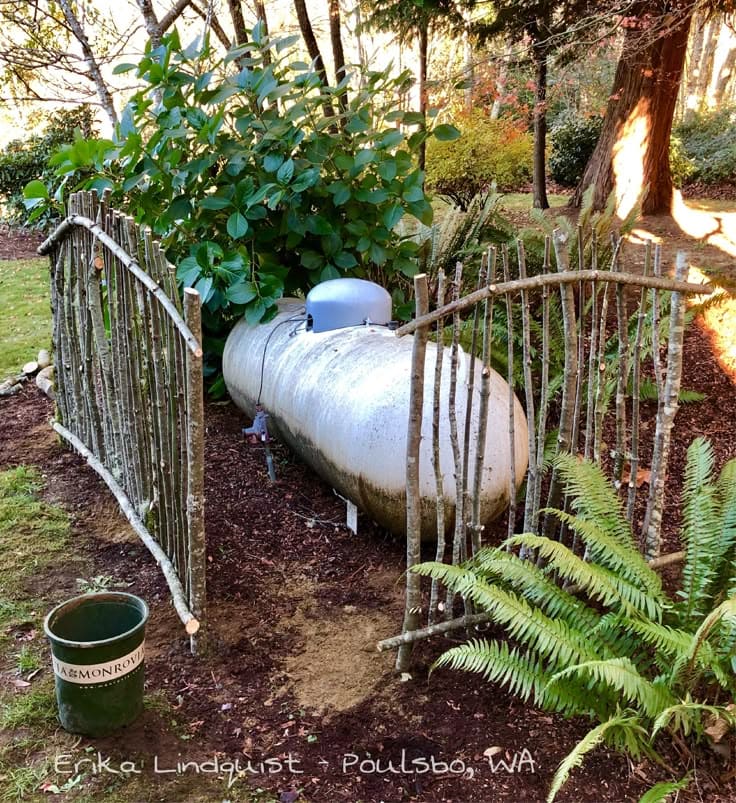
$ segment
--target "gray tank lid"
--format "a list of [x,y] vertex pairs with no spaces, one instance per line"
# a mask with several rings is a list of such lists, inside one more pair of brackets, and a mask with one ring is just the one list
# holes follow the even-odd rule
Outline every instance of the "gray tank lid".
[[315,332],[322,332],[342,328],[362,325],[368,322],[383,325],[388,324],[391,319],[392,300],[390,294],[378,284],[357,278],[339,278],[326,281],[314,287],[306,297],[307,326]]

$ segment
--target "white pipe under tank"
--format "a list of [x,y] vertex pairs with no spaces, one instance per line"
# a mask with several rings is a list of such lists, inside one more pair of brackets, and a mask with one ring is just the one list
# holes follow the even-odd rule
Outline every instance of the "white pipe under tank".
[[[224,379],[230,395],[238,407],[253,417],[262,381],[261,403],[269,415],[269,426],[299,456],[339,492],[375,520],[397,534],[404,534],[406,513],[405,465],[413,336],[399,338],[385,326],[366,325],[321,332],[308,331],[304,319],[304,302],[296,299],[282,299],[277,316],[269,323],[252,326],[241,320],[230,333],[223,354]],[[510,476],[508,384],[495,370],[491,375],[487,435],[482,483],[481,520],[486,525],[508,507]],[[436,538],[436,488],[432,457],[432,410],[436,345],[430,342],[427,351],[420,468],[423,538]],[[447,526],[453,527],[455,502],[454,466],[447,415],[450,373],[450,349],[444,348],[441,395],[440,449]],[[527,422],[519,400],[514,399],[516,481],[521,486],[528,462]],[[459,364],[456,406],[461,450],[466,408],[469,356]],[[480,391],[481,363],[477,361],[471,432],[477,432]],[[475,441],[471,445],[469,465],[474,466]]]

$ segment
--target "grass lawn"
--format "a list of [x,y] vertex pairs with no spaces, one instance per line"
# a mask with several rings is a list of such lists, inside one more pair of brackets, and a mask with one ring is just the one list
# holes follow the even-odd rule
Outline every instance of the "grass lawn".
[[[532,209],[532,194],[528,193],[503,193],[501,200],[500,205],[510,210],[527,211]],[[548,201],[551,208],[566,205],[569,199],[569,195],[548,194]]]
[[50,347],[50,334],[51,318],[49,296],[48,259],[26,259],[0,262],[0,381],[19,370],[24,363],[35,359],[39,349]]

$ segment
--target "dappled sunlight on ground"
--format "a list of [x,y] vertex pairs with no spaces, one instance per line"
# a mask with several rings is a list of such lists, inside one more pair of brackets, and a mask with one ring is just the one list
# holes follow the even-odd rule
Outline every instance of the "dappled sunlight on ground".
[[[736,384],[736,297],[719,288],[713,296],[701,296],[691,297],[690,304],[697,304],[708,301],[698,319],[702,329],[710,340],[712,351],[724,373]],[[708,282],[708,277],[696,267],[691,265],[688,274],[688,281],[696,283],[704,283]]]
[[687,253],[689,265],[688,281],[698,284],[713,282],[726,288],[718,287],[713,295],[692,296],[688,301],[692,306],[708,301],[698,318],[700,326],[710,342],[712,351],[724,373],[736,384],[736,209],[710,210],[697,202],[687,202],[683,198],[678,190],[673,199],[672,216],[649,216],[626,238],[633,247],[632,261],[637,267],[643,264],[644,245],[648,239],[662,245],[663,272],[670,274],[676,251],[682,250]]
[[680,192],[676,191],[673,198],[672,211],[673,219],[685,234],[719,249],[732,257],[736,257],[736,211],[725,211],[713,212],[687,203],[682,197]]

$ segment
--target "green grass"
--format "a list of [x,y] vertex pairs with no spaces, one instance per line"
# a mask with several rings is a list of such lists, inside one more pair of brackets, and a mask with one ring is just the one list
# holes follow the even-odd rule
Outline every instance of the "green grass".
[[33,468],[22,466],[0,473],[0,584],[5,594],[11,594],[21,589],[24,580],[50,563],[66,544],[69,531],[68,517],[63,511],[40,500],[38,493],[43,484],[39,472]]
[[49,676],[42,681],[38,681],[35,688],[26,692],[15,695],[4,705],[0,717],[0,729],[14,730],[20,728],[26,728],[34,730],[57,724],[57,712],[54,685]]
[[49,262],[45,259],[28,259],[0,262],[0,381],[19,370],[23,364],[34,359],[41,348],[49,348],[51,320],[49,293]]
[[[518,211],[527,211],[532,209],[532,195],[529,193],[508,193],[502,195],[500,205],[506,209]],[[548,200],[550,207],[558,207],[567,204],[569,197],[568,195],[548,194]]]

